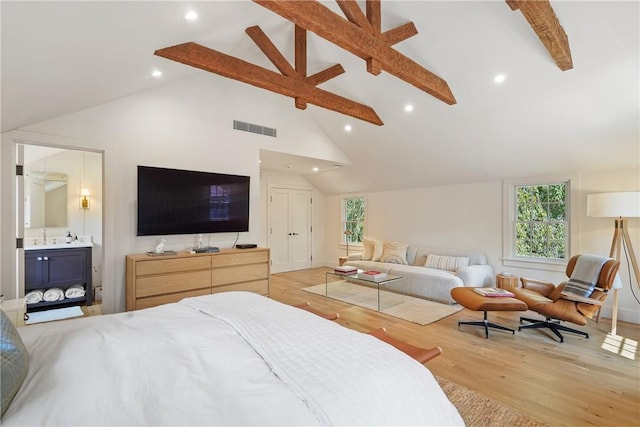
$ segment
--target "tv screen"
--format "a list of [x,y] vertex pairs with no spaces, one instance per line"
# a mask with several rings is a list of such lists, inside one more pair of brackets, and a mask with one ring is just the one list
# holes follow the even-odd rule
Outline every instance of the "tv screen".
[[249,231],[249,206],[250,176],[243,176],[142,166],[138,166],[137,236],[234,232]]

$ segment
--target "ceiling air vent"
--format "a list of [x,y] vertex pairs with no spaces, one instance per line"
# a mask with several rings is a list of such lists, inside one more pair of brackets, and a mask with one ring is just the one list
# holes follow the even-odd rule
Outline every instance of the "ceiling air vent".
[[249,123],[235,120],[233,122],[233,129],[237,130],[254,133],[267,136],[273,137],[277,137],[277,131],[276,129]]

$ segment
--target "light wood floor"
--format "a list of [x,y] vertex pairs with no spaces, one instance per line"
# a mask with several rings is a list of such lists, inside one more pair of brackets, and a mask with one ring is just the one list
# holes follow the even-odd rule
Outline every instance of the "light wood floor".
[[[430,325],[422,326],[362,308],[302,291],[303,287],[324,283],[326,267],[271,275],[270,297],[289,305],[309,301],[314,308],[327,312],[337,312],[341,315],[338,322],[347,327],[361,331],[385,327],[390,335],[421,347],[441,346],[444,354],[425,364],[433,373],[513,407],[552,426],[640,426],[640,349],[636,348],[640,337],[640,325],[618,322],[618,334],[623,337],[608,344],[607,333],[610,328],[610,320],[605,318],[581,328],[590,334],[590,339],[567,333],[563,344],[551,338],[548,331],[530,330],[512,333],[491,330],[489,339],[485,339],[483,328],[456,324],[460,320],[482,320],[482,313],[464,310]],[[521,312],[494,312],[489,314],[489,320],[516,329]],[[537,314],[528,311],[529,317],[538,318]]]

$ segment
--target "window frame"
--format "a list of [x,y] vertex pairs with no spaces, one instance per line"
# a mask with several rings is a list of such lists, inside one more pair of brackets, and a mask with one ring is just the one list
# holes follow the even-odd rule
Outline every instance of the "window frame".
[[[347,243],[346,235],[343,233],[346,229],[346,225],[347,221],[346,216],[346,208],[347,200],[354,199],[362,199],[364,203],[364,217],[362,221],[363,239],[366,232],[366,228],[367,210],[368,202],[366,196],[362,194],[353,194],[351,195],[346,195],[341,197],[340,230],[340,240],[339,238],[340,245],[346,247]],[[362,242],[351,242],[350,240],[349,245],[351,247],[362,247]]]
[[[580,175],[576,174],[559,175],[522,178],[503,180],[503,235],[502,262],[503,266],[536,269],[551,271],[564,272],[567,263],[572,254],[572,249],[578,247],[577,240],[579,225],[580,202],[578,192]],[[567,223],[566,250],[566,259],[556,259],[537,257],[516,256],[516,188],[524,186],[551,185],[559,183],[566,183],[566,219]]]

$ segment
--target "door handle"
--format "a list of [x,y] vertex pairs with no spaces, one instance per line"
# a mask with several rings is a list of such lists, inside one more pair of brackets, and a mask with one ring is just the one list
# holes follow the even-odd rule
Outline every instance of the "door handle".
[[46,255],[43,259],[46,261],[49,259]]
[[292,233],[292,235],[296,236],[300,234],[297,233]]
[[39,261],[42,261],[44,259],[41,257],[37,257],[38,262]]

